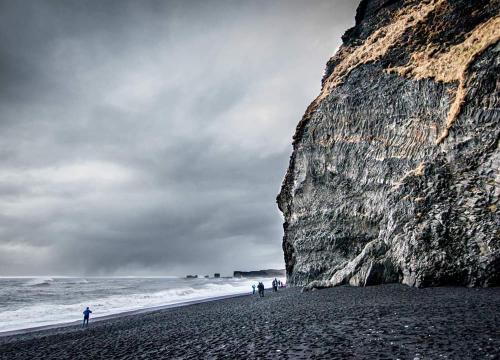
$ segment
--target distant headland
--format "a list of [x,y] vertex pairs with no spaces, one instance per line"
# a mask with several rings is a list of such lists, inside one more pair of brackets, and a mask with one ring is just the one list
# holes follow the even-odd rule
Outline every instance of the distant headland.
[[[233,271],[233,278],[244,278],[265,277],[286,277],[286,269],[268,269],[266,270],[242,271]],[[221,277],[220,273],[215,273],[213,278],[232,278],[229,276],[225,277]],[[196,279],[200,277],[197,275],[187,275],[186,278],[189,279]],[[204,278],[210,278],[209,275],[205,275]]]
[[261,277],[285,277],[286,275],[286,270],[284,269],[267,269],[267,270],[245,271],[234,271],[233,273],[233,277],[236,278],[240,278]]

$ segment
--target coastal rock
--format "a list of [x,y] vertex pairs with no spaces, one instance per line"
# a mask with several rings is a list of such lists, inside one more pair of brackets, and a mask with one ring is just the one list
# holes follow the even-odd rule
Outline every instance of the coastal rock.
[[310,105],[298,125],[293,140],[293,152],[277,203],[285,218],[283,246],[288,280],[291,284],[317,288],[347,284],[359,286],[396,282],[418,287],[442,285],[490,286],[500,285],[500,220],[497,209],[500,192],[499,110],[500,34],[500,1],[429,0],[425,1],[362,0],[356,15],[356,26],[344,33],[342,46],[327,64],[320,94]]
[[236,278],[248,278],[259,277],[263,278],[268,277],[282,277],[286,275],[286,273],[284,269],[269,269],[265,270],[245,271],[234,271],[233,273],[233,277]]

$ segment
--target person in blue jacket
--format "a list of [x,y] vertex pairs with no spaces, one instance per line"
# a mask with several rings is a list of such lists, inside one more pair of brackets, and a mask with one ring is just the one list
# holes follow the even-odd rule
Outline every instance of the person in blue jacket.
[[88,327],[89,320],[89,317],[92,312],[89,308],[88,306],[83,312],[83,316],[84,315],[82,327],[86,327],[85,326],[86,323]]

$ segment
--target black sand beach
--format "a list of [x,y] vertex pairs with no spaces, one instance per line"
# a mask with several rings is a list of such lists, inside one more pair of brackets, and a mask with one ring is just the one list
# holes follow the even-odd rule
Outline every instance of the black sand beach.
[[87,330],[75,326],[52,329],[21,335],[0,337],[0,359],[159,359],[252,358],[287,359],[304,358],[327,359],[496,359],[500,358],[500,289],[440,288],[417,289],[398,285],[385,285],[365,288],[342,287],[304,293],[297,289],[290,289],[276,293],[266,292],[266,297],[245,296],[128,316],[92,323]]

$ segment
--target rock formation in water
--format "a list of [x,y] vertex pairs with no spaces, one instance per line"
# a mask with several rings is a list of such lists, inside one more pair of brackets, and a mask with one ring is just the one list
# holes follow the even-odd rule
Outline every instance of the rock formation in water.
[[498,213],[500,153],[499,148],[500,90],[500,29],[500,0],[435,0],[425,1],[363,0],[357,10],[356,25],[345,33],[342,46],[327,64],[320,94],[311,104],[296,129],[289,167],[277,200],[285,219],[283,245],[288,279],[291,284],[324,287],[346,284],[362,286],[396,281],[417,287],[442,285],[491,286],[500,285],[500,221]]
[[245,271],[234,271],[233,273],[233,277],[236,278],[250,278],[259,277],[263,278],[268,277],[282,277],[286,275],[286,273],[284,269],[283,270],[273,269],[267,269],[267,270]]

